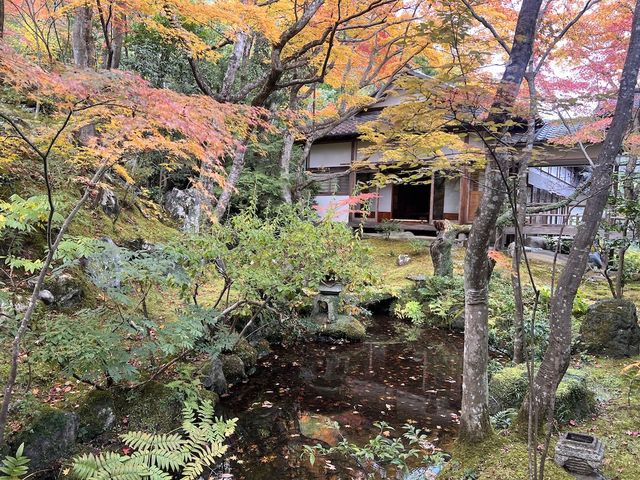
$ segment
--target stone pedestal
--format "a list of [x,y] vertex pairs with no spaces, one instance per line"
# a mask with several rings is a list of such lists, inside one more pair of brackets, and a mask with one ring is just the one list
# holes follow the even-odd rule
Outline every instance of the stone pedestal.
[[601,466],[604,458],[604,444],[594,436],[571,432],[561,434],[555,450],[555,463],[572,473],[583,475],[590,475],[596,473]]

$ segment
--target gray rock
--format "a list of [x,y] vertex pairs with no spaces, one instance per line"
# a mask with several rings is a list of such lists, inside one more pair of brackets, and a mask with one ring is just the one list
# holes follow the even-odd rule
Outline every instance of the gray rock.
[[621,299],[608,299],[596,303],[590,306],[580,329],[581,341],[587,351],[594,354],[604,355],[615,358],[620,358],[638,355],[640,351],[640,331],[635,304],[629,300]]
[[88,394],[86,398],[82,401],[77,413],[79,420],[79,437],[81,441],[90,441],[112,430],[116,422],[116,418],[115,407],[113,397],[109,392],[97,390],[94,390]]
[[201,192],[196,188],[192,188],[181,190],[174,188],[165,195],[165,199],[164,206],[168,213],[177,220],[182,221],[182,229],[186,231],[199,232],[201,223],[203,196]]
[[75,414],[54,409],[48,408],[38,414],[32,423],[15,437],[11,442],[14,448],[24,443],[25,447],[24,453],[30,460],[29,468],[31,472],[52,467],[58,462],[72,453],[77,441],[79,425],[78,418]]
[[236,384],[245,381],[247,377],[245,370],[245,366],[242,360],[238,355],[232,354],[226,354],[221,357],[222,365],[222,370],[225,378],[229,384]]
[[220,395],[226,394],[228,390],[226,378],[223,369],[223,365],[221,359],[217,356],[212,359],[207,373],[202,382],[204,387]]
[[62,309],[71,309],[81,304],[85,296],[84,287],[81,281],[69,273],[63,272],[54,275],[45,281],[45,289],[42,291],[48,291],[52,296],[54,300],[53,305]]
[[402,266],[406,265],[411,261],[411,257],[409,255],[405,254],[399,254],[396,262],[398,266]]
[[96,202],[106,214],[112,217],[116,217],[120,210],[120,205],[117,196],[114,191],[106,187],[102,187],[96,199]]
[[524,241],[525,246],[530,247],[536,249],[548,249],[548,241],[545,237],[533,236],[527,236]]
[[102,289],[119,288],[121,283],[121,274],[123,261],[121,249],[108,237],[103,237],[100,239],[104,244],[104,248],[98,253],[86,259],[84,263],[86,271],[92,282],[98,287]]
[[38,293],[38,297],[46,306],[54,304],[55,300],[55,299],[54,295],[48,290],[44,289]]
[[413,470],[403,476],[401,480],[431,480],[435,479],[442,469],[442,467],[434,465],[427,467],[420,467]]

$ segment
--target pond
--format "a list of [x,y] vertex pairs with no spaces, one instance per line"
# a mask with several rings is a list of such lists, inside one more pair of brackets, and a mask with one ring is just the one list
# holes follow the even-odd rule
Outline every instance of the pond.
[[280,480],[351,479],[349,471],[341,471],[340,465],[333,473],[319,467],[312,468],[306,459],[300,457],[302,444],[316,445],[318,441],[303,436],[301,430],[306,433],[315,425],[314,437],[331,441],[337,430],[321,426],[333,422],[339,424],[339,435],[361,445],[378,432],[373,423],[382,420],[398,430],[407,423],[429,430],[431,442],[441,446],[453,438],[457,427],[461,396],[461,384],[463,339],[461,335],[437,330],[424,330],[417,340],[407,340],[393,328],[399,321],[386,316],[375,316],[369,325],[367,338],[363,343],[338,345],[311,343],[288,349],[277,349],[260,363],[257,370],[248,383],[234,387],[230,396],[222,400],[220,407],[226,417],[239,417],[237,434],[230,451],[231,471],[236,479],[257,480]]

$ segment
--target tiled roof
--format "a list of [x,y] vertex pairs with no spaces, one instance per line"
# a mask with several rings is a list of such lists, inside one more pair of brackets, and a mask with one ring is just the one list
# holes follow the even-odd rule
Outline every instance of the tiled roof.
[[322,137],[323,139],[342,138],[350,138],[357,137],[359,133],[357,128],[361,125],[367,122],[377,119],[380,114],[380,110],[370,110],[358,114],[346,120],[337,126],[327,134]]
[[[363,124],[375,120],[379,117],[381,110],[377,109],[363,112],[343,122],[321,138],[322,139],[356,138],[359,134],[359,127]],[[570,125],[571,131],[563,123],[554,121],[546,121],[536,130],[535,143],[543,143],[568,134],[573,133],[581,128],[583,124],[578,124]],[[520,132],[512,135],[512,140],[516,143],[526,143],[526,132]]]

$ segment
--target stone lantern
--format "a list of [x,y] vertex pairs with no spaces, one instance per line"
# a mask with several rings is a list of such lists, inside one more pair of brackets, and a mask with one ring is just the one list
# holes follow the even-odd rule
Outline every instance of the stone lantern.
[[328,283],[322,282],[318,289],[319,293],[314,300],[312,313],[312,317],[326,319],[326,323],[332,323],[337,321],[339,313],[339,295],[343,289],[343,285],[339,283]]
[[601,466],[604,458],[604,445],[600,440],[593,436],[585,434],[571,432],[561,433],[555,451],[555,463],[572,473],[583,475],[591,475],[597,472]]

